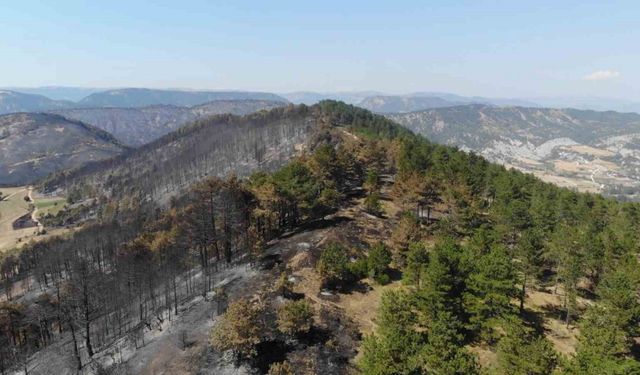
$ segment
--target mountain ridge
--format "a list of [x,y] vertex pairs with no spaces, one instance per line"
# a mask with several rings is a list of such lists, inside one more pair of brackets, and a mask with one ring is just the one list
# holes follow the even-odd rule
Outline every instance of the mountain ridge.
[[[286,99],[273,93],[244,91],[199,91],[123,88],[96,92],[89,90],[90,94],[77,101],[65,100],[55,100],[40,94],[45,89],[24,89],[23,92],[6,89],[0,89],[0,114],[27,112],[41,112],[54,110],[103,107],[133,108],[157,105],[194,106],[217,100],[267,100],[288,103]],[[67,92],[74,97],[78,97],[80,91],[71,88],[61,91],[60,95]],[[53,89],[55,93],[59,93]]]
[[217,100],[257,99],[287,102],[287,100],[275,94],[260,92],[236,91],[196,91],[164,90],[140,88],[124,88],[104,91],[92,94],[79,101],[78,104],[83,107],[140,107],[163,104],[168,105],[193,106]]
[[290,106],[240,116],[225,114],[212,116],[197,120],[136,149],[131,150],[112,159],[97,161],[74,169],[58,172],[41,182],[45,190],[50,191],[60,188],[68,190],[86,184],[97,186],[118,196],[136,191],[151,199],[163,201],[204,176],[216,175],[224,176],[232,172],[241,176],[257,168],[268,170],[278,167],[296,153],[305,148],[310,139],[317,120],[309,106]]
[[157,105],[135,108],[103,108],[99,107],[66,109],[51,111],[70,119],[76,119],[110,132],[123,143],[129,146],[140,146],[150,142],[186,124],[207,116],[228,113],[238,115],[243,115],[258,111],[286,105],[285,102],[253,99],[242,99],[238,100],[218,100],[190,107],[171,105]]

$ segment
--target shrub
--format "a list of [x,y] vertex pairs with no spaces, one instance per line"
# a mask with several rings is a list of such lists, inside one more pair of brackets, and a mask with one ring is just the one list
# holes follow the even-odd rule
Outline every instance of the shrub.
[[364,205],[365,211],[373,215],[374,215],[378,216],[382,214],[382,207],[380,202],[380,198],[378,193],[374,192],[367,196],[364,201]]
[[368,259],[365,257],[357,259],[355,262],[349,262],[348,269],[352,276],[358,279],[361,279],[367,277],[369,273]]
[[269,369],[268,374],[269,375],[294,375],[294,373],[293,368],[289,362],[285,361],[283,362],[277,362],[272,364]]
[[309,303],[303,299],[298,301],[290,301],[281,306],[278,312],[278,317],[277,322],[278,326],[278,330],[282,333],[291,337],[296,337],[307,332],[311,329],[313,321],[313,311]]
[[282,272],[276,283],[274,287],[274,291],[279,295],[285,297],[291,294],[293,284],[290,282],[286,272]]
[[331,288],[337,287],[349,279],[350,273],[348,268],[349,262],[345,249],[337,244],[331,244],[323,251],[317,265],[317,270],[323,280],[324,285]]
[[256,354],[256,347],[261,341],[261,335],[264,329],[260,316],[262,309],[258,306],[245,299],[241,299],[231,303],[222,319],[212,330],[210,336],[210,342],[213,347],[220,351],[232,350],[237,357],[246,358],[250,358]]

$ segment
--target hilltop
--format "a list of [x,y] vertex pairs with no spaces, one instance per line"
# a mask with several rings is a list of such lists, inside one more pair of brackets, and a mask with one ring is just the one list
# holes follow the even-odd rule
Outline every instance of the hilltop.
[[35,112],[49,110],[53,109],[68,108],[72,106],[74,102],[59,100],[53,100],[41,95],[32,94],[28,94],[7,90],[0,90],[0,114],[23,112]]

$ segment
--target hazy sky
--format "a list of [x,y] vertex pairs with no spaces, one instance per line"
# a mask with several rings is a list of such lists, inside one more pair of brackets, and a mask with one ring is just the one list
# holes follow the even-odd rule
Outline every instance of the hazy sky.
[[113,87],[123,86],[292,91],[378,90],[391,92],[444,91],[462,94],[502,97],[593,95],[640,100],[640,5],[639,1],[397,1],[265,1],[136,1],[0,0],[0,86],[34,86],[51,85]]

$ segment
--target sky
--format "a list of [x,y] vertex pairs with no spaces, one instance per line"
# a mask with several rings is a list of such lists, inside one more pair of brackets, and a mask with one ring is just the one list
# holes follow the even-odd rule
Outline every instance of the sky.
[[0,0],[0,87],[15,86],[26,87],[45,86],[128,87],[259,90],[277,92],[304,91],[345,91],[374,90],[392,93],[432,91],[492,97],[595,96],[640,100],[640,1],[482,1],[402,1],[300,1],[215,1],[211,0],[145,1]]

